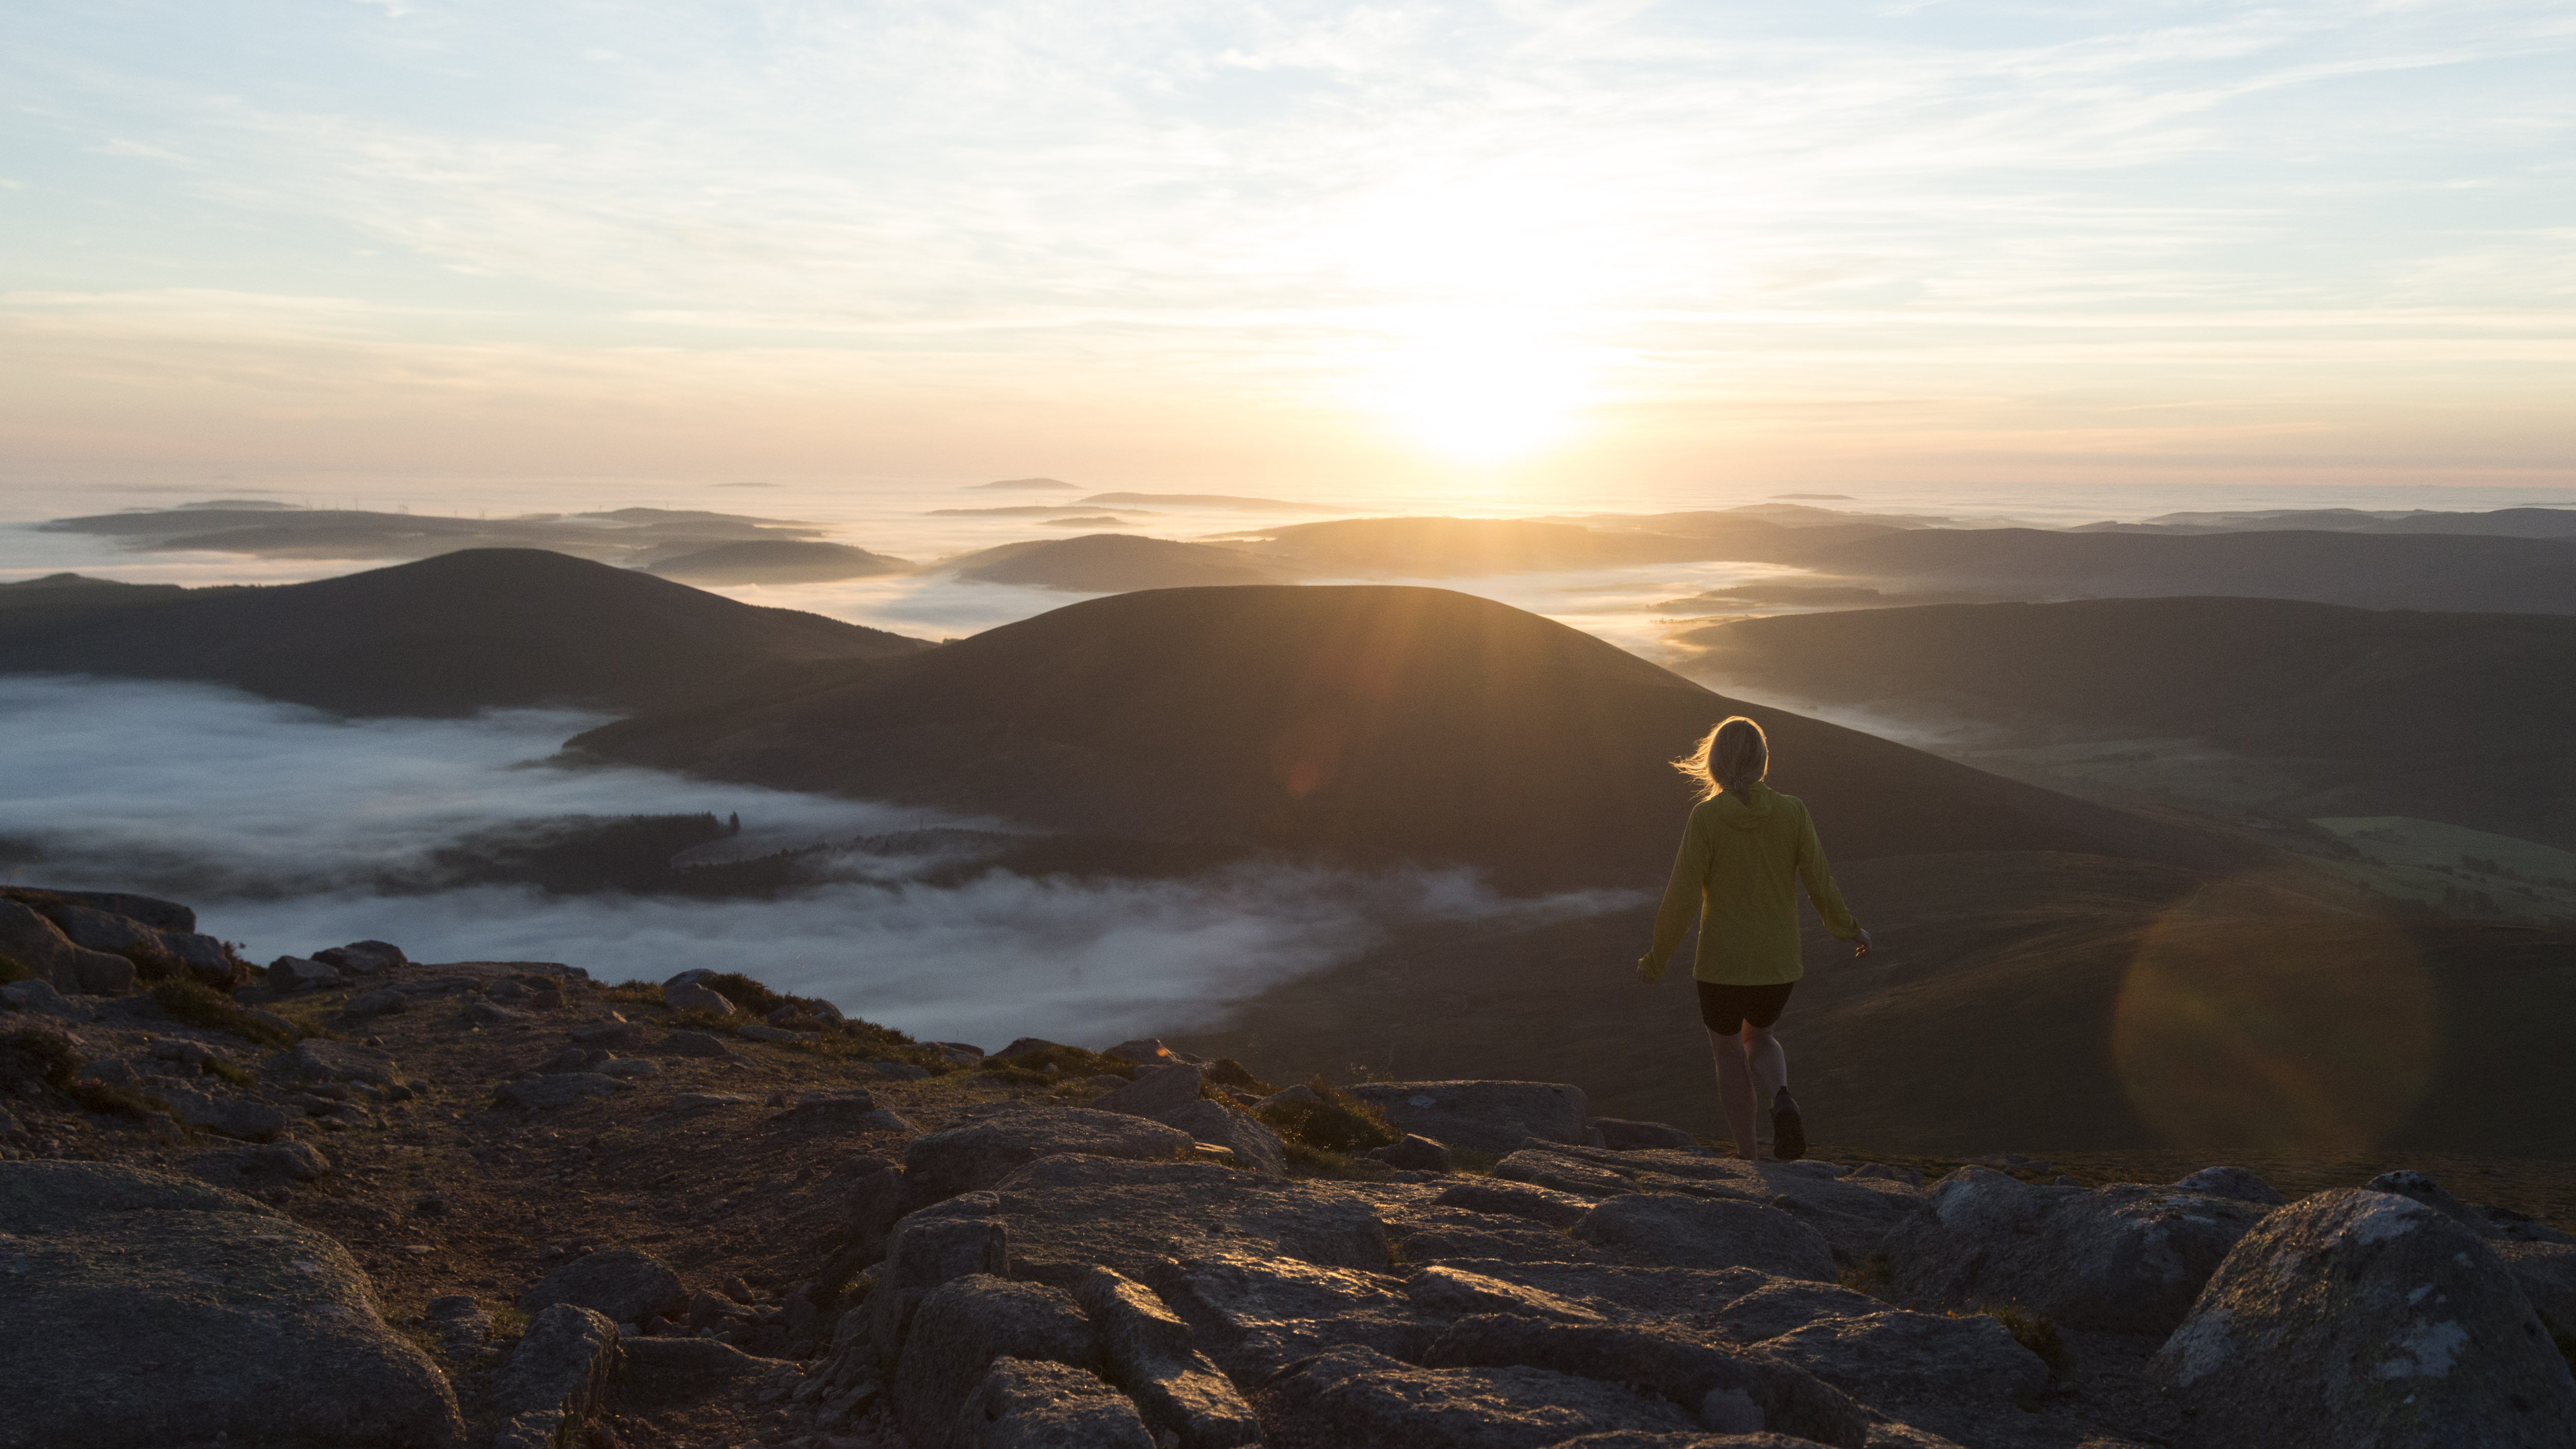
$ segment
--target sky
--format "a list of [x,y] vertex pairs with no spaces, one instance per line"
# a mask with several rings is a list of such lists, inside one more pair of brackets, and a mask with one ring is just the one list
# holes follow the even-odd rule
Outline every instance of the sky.
[[2566,487],[2576,464],[2576,13],[2560,0],[2299,4],[1235,3],[551,3],[547,0],[93,0],[12,5],[0,65],[0,486],[219,474],[282,482],[375,475],[966,480],[1027,474],[1334,497],[1520,482],[1546,489],[2008,482]]

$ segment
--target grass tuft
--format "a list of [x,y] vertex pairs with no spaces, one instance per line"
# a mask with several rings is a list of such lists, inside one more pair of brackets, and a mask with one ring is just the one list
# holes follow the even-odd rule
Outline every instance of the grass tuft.
[[738,972],[728,972],[701,978],[698,984],[722,995],[741,1009],[762,1017],[788,1003],[788,999],[762,983]]
[[0,986],[34,978],[35,973],[14,958],[0,953]]
[[1333,1087],[1320,1075],[1309,1078],[1305,1084],[1320,1100],[1279,1103],[1255,1114],[1288,1141],[1329,1152],[1346,1155],[1392,1144],[1401,1138],[1381,1110]]
[[1078,1080],[1092,1075],[1111,1075],[1132,1080],[1139,1064],[1076,1047],[1058,1044],[1023,1054],[1004,1062],[987,1058],[979,1068],[983,1075],[1022,1085],[1047,1085]]
[[663,990],[659,984],[631,979],[613,986],[600,989],[595,994],[598,999],[613,1003],[663,1005]]
[[251,1074],[236,1064],[221,1058],[210,1058],[205,1065],[207,1072],[237,1088],[249,1088],[254,1084]]
[[153,988],[152,999],[173,1018],[201,1027],[218,1030],[271,1046],[285,1047],[313,1032],[280,1026],[242,1007],[221,993],[193,980],[183,978],[162,981]]

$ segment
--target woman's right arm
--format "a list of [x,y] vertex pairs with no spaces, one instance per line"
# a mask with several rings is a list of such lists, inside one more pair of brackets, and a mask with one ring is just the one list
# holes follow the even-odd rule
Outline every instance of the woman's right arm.
[[1710,844],[1703,829],[1701,812],[1695,810],[1688,820],[1657,916],[1652,945],[1638,963],[1639,978],[1650,983],[1661,979],[1675,950],[1698,916],[1711,854]]

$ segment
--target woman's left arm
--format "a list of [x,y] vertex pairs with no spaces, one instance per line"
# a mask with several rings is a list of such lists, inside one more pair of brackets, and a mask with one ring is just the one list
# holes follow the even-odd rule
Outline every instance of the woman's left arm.
[[1862,939],[1866,950],[1866,934],[1845,903],[1824,855],[1810,814],[1803,820],[1798,852],[1798,871],[1809,899],[1830,934],[1841,940]]

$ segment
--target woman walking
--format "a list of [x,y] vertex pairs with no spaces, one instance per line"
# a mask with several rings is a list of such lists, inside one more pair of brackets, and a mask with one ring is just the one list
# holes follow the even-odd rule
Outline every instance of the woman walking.
[[1806,1151],[1803,1124],[1787,1083],[1786,1056],[1772,1032],[1803,969],[1794,891],[1799,881],[1831,935],[1856,942],[1854,956],[1868,955],[1872,940],[1845,906],[1824,858],[1812,820],[1802,802],[1763,784],[1768,765],[1767,737],[1753,720],[1738,715],[1721,722],[1673,767],[1701,785],[1657,916],[1652,947],[1636,964],[1641,981],[1658,982],[1695,916],[1700,925],[1694,968],[1700,1011],[1714,1056],[1721,1103],[1740,1158],[1757,1158],[1756,1107],[1767,1101],[1772,1118],[1774,1157],[1794,1161]]

